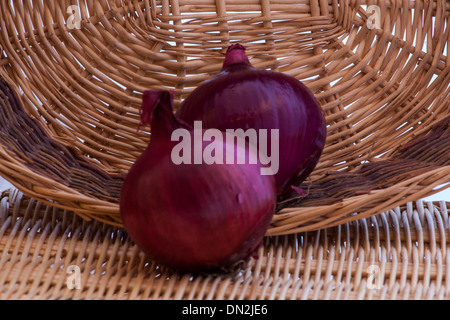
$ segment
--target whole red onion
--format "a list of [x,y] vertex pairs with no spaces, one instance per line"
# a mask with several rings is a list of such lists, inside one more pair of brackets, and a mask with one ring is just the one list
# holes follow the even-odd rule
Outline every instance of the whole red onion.
[[[131,168],[125,179],[122,189],[120,201],[120,210],[124,226],[130,237],[140,248],[157,261],[167,266],[184,271],[194,271],[215,269],[227,267],[250,256],[260,244],[272,218],[276,203],[276,189],[273,175],[260,175],[261,164],[238,164],[198,163],[195,154],[187,155],[183,152],[183,158],[192,164],[179,162],[179,158],[174,160],[174,155],[180,156],[178,147],[181,141],[174,141],[174,132],[189,133],[194,151],[204,152],[213,142],[200,140],[200,150],[197,137],[206,131],[196,132],[173,114],[173,98],[170,92],[159,90],[149,90],[144,93],[141,119],[143,124],[151,124],[151,138],[147,148]],[[231,144],[224,137],[223,142],[214,140],[225,152],[230,149],[238,155],[249,157],[253,151],[237,144]]]
[[[326,125],[323,111],[318,101],[310,90],[303,84],[293,77],[282,73],[252,67],[245,53],[245,48],[239,44],[228,46],[221,72],[198,87],[187,97],[176,114],[181,119],[190,124],[197,120],[201,120],[204,128],[217,128],[224,131],[228,129],[279,129],[279,169],[275,176],[276,184],[280,195],[291,190],[290,185],[296,186],[309,176],[315,167],[323,150],[326,136]],[[270,147],[271,141],[269,136],[268,144]]]

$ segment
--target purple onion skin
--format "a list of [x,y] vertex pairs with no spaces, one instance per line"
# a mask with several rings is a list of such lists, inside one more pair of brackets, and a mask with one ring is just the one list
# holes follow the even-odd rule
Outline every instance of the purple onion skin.
[[[189,272],[215,270],[228,267],[237,262],[249,258],[261,243],[272,218],[276,203],[276,188],[273,176],[260,175],[261,164],[178,164],[174,164],[171,157],[171,151],[178,142],[170,141],[170,132],[179,127],[190,128],[173,117],[171,102],[167,101],[167,91],[153,92],[164,96],[151,118],[152,138],[147,148],[134,164],[125,178],[121,195],[120,208],[123,224],[131,239],[145,252],[159,262],[176,270]],[[239,146],[232,145],[236,152]],[[203,148],[209,143],[203,142]],[[247,149],[239,151],[249,153]],[[224,147],[231,147],[224,142]]]
[[[323,111],[318,101],[310,90],[302,83],[293,77],[282,73],[251,67],[242,45],[233,45],[228,48],[223,68],[221,72],[198,87],[187,97],[175,115],[189,124],[196,120],[201,120],[204,128],[217,128],[224,131],[228,129],[279,129],[279,170],[275,175],[278,193],[282,199],[284,193],[289,194],[291,184],[296,186],[309,176],[317,164],[324,148],[326,136],[326,124]],[[270,146],[270,136],[267,144]]]

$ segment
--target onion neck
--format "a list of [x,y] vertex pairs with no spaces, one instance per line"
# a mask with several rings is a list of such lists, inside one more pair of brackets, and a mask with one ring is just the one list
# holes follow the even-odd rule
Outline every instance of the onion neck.
[[245,49],[246,49],[243,45],[239,44],[236,44],[229,46],[225,55],[225,59],[223,65],[222,70],[228,67],[229,66],[237,64],[245,64],[251,66],[251,64],[246,54],[245,53]]
[[152,139],[158,138],[165,138],[170,139],[172,132],[179,128],[189,128],[188,125],[174,115],[173,108],[173,93],[165,90],[148,90],[144,92],[143,97],[141,111],[141,117],[140,128],[150,124],[151,129]]

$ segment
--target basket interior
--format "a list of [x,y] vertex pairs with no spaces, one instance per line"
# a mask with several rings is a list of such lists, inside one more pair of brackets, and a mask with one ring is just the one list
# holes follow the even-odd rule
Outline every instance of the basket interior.
[[[0,74],[17,94],[17,108],[4,113],[2,124],[17,123],[17,119],[23,119],[17,132],[2,130],[1,151],[4,161],[0,167],[1,173],[23,191],[36,198],[77,212],[85,217],[120,224],[117,205],[120,180],[148,144],[150,134],[137,132],[142,91],[149,89],[174,89],[177,106],[195,87],[219,72],[223,59],[221,54],[230,43],[244,43],[253,66],[287,73],[304,82],[317,96],[326,114],[328,137],[320,162],[303,188],[308,191],[307,197],[280,204],[272,229],[274,233],[288,233],[342,223],[354,218],[354,212],[368,215],[437,191],[436,186],[450,181],[449,132],[450,86],[449,33],[450,4],[442,1],[380,1],[300,1],[272,0],[231,2],[206,0],[195,4],[191,1],[80,1],[73,8],[71,1],[22,1],[0,5]],[[375,13],[380,20],[379,28],[370,26]],[[372,5],[377,5],[378,13],[368,10]],[[45,146],[36,154],[35,145]],[[85,181],[99,181],[88,186]]]

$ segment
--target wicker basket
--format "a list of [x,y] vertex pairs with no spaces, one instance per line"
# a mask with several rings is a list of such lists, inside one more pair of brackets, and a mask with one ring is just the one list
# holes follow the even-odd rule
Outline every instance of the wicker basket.
[[261,0],[219,1],[152,0],[146,1],[37,1],[23,0],[0,4],[0,74],[2,78],[0,126],[0,173],[24,193],[41,202],[76,212],[80,216],[119,226],[118,196],[123,176],[148,143],[149,135],[136,132],[142,91],[152,88],[175,89],[177,105],[197,86],[220,70],[223,57],[220,53],[231,43],[243,42],[254,66],[287,73],[301,80],[316,94],[325,111],[328,127],[327,143],[317,168],[301,187],[308,191],[306,196],[280,203],[268,234],[278,235],[325,228],[370,216],[442,190],[439,186],[450,181],[450,47],[450,5],[446,0],[428,1]]

